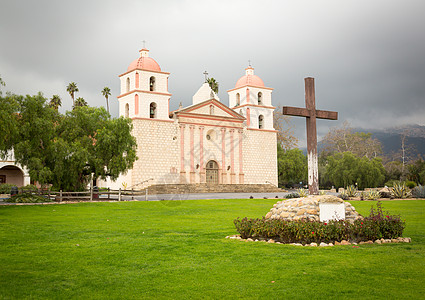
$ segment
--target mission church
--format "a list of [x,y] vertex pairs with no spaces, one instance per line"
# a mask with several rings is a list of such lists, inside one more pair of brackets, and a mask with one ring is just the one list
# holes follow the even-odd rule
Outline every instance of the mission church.
[[235,87],[227,91],[229,98],[229,106],[223,104],[206,81],[193,96],[191,105],[174,111],[169,111],[171,94],[168,90],[168,81],[170,73],[163,71],[160,66],[149,54],[149,50],[141,48],[139,57],[128,66],[127,71],[120,75],[119,115],[132,118],[133,134],[137,141],[137,160],[131,170],[114,182],[107,181],[102,184],[114,188],[138,188],[145,184],[193,184],[197,183],[218,184],[264,184],[269,183],[277,185],[278,181],[277,168],[277,133],[273,126],[272,88],[266,87],[262,79],[254,74],[254,68],[248,66],[245,70],[245,75],[236,81]]

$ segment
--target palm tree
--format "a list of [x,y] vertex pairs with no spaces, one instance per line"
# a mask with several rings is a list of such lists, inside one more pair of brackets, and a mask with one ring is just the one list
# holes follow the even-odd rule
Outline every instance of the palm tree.
[[53,95],[49,104],[49,106],[55,109],[56,110],[58,110],[59,106],[61,106],[61,99],[59,95]]
[[212,91],[213,91],[217,94],[218,93],[219,83],[213,78],[208,78],[207,81]]
[[80,107],[87,106],[87,103],[84,98],[80,97],[78,97],[75,101],[75,107]]
[[75,82],[71,82],[67,87],[67,91],[70,95],[72,98],[73,102],[73,106],[75,106],[74,95],[75,93],[79,91],[76,83]]
[[110,92],[110,88],[108,87],[104,87],[102,91],[101,92],[104,97],[105,97],[107,105],[107,110],[109,114],[109,107],[108,98],[111,94]]

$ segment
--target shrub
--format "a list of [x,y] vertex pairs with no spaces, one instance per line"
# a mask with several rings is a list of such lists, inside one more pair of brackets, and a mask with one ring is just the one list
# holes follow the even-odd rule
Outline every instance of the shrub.
[[28,184],[30,185],[27,185],[23,187],[22,188],[22,192],[37,192],[38,190],[38,188],[34,185]]
[[34,203],[53,202],[49,199],[38,195],[36,195],[28,193],[21,193],[23,194],[19,194],[15,195],[5,201],[12,203]]
[[346,188],[346,193],[350,199],[350,197],[356,197],[358,192],[357,187],[353,186],[355,185],[351,185]]
[[327,195],[327,192],[324,190],[319,190],[319,195]]
[[410,192],[405,183],[397,182],[399,183],[394,183],[393,189],[392,187],[391,190],[391,195],[395,198],[404,199],[402,198],[407,198],[410,194]]
[[242,238],[253,238],[262,239],[271,238],[284,243],[299,243],[308,244],[312,242],[318,243],[323,242],[327,243],[336,241],[340,241],[344,239],[356,242],[380,239],[381,238],[396,238],[402,235],[406,223],[397,215],[390,215],[388,212],[384,213],[382,209],[381,202],[378,202],[376,209],[372,207],[370,215],[362,220],[357,220],[352,223],[344,220],[333,220],[326,222],[321,222],[310,220],[296,220],[292,221],[279,219],[258,219],[238,218],[234,220],[235,226]]
[[425,198],[425,186],[420,185],[416,187],[412,190],[412,196],[414,196],[416,198]]
[[295,192],[296,193],[291,193],[285,196],[286,199],[296,198],[300,198],[300,195],[299,194]]
[[11,188],[15,186],[16,188],[16,185],[4,183],[5,184],[0,184],[0,194],[10,194],[11,190]]
[[344,191],[343,191],[337,196],[343,200],[349,200],[349,198],[348,194]]
[[308,195],[308,190],[301,188],[297,190],[300,197],[307,197]]
[[410,189],[412,189],[416,187],[417,186],[415,182],[413,181],[411,181],[407,180],[406,182],[405,180],[405,185]]
[[364,195],[365,199],[370,200],[376,200],[380,198],[381,196],[381,195],[378,191],[374,190],[370,190],[366,192],[365,193]]

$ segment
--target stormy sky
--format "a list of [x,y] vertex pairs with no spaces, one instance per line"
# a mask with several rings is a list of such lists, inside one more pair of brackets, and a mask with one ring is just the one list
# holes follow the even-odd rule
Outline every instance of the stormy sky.
[[[262,78],[266,86],[273,88],[273,105],[304,106],[304,77],[315,77],[317,108],[339,111],[339,121],[318,121],[318,135],[324,135],[330,127],[348,121],[353,127],[382,128],[408,124],[425,125],[425,0],[354,0],[321,0],[274,1],[228,0],[204,1],[200,0],[112,1],[38,1],[0,0],[0,75],[7,85],[3,90],[21,94],[34,94],[40,91],[48,98],[55,94],[60,95],[63,103],[62,112],[71,108],[71,99],[66,90],[67,83],[77,82],[79,92],[75,97],[83,97],[91,106],[106,106],[101,90],[107,85],[112,91],[110,103],[112,116],[118,116],[119,75],[125,72],[129,64],[137,58],[145,40],[151,56],[159,63],[163,71],[170,72],[169,90],[172,95],[170,109],[176,109],[181,101],[185,107],[190,104],[193,95],[204,81],[204,70],[219,82],[219,98],[228,105],[227,90],[232,88],[242,75],[250,60],[256,74]],[[292,117],[298,139],[305,140],[305,120]]]

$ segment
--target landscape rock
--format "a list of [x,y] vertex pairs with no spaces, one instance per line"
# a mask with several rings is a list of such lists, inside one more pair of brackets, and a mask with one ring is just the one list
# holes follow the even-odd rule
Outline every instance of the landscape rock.
[[321,242],[319,246],[322,247],[330,246],[326,243],[322,242]]
[[342,240],[341,243],[341,245],[350,245],[351,243],[345,240]]
[[317,247],[318,246],[316,242],[315,244],[314,242],[310,244],[310,246]]

